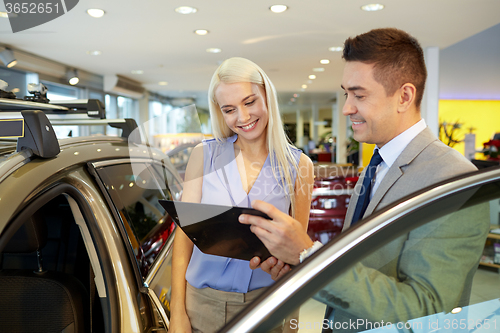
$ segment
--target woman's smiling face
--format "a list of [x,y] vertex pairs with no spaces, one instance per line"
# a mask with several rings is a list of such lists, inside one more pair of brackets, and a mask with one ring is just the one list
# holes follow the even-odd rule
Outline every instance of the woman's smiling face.
[[266,135],[266,131],[268,120],[268,111],[266,101],[266,95],[264,89],[256,84],[246,82],[234,83],[228,84],[221,82],[215,92],[215,96],[222,113],[227,126],[241,138],[252,141],[261,138],[262,135]]

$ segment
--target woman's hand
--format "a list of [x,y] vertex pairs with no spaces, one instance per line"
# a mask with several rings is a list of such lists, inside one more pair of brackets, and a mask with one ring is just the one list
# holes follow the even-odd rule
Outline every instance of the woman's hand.
[[254,257],[250,262],[250,268],[253,269],[260,268],[265,272],[271,275],[272,279],[276,281],[291,270],[290,266],[282,261],[275,258],[275,257],[271,256],[265,261],[261,263],[260,257]]
[[185,312],[181,314],[172,315],[168,331],[168,333],[190,333],[192,332],[189,318]]

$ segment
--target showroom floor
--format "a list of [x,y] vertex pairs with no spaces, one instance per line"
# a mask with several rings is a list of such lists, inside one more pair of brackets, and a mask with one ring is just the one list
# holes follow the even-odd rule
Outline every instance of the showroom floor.
[[473,285],[472,289],[471,294],[470,304],[474,304],[486,301],[493,299],[500,298],[500,274],[497,269],[492,269],[481,267],[477,270],[473,280]]

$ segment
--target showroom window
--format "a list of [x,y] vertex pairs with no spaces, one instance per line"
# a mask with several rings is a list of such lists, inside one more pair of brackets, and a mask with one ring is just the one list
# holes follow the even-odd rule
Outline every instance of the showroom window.
[[[106,113],[106,119],[112,119],[131,118],[137,121],[139,118],[139,110],[138,101],[130,98],[110,94],[106,94],[104,99],[105,103]],[[106,129],[106,135],[119,136],[121,135],[121,129],[112,128],[108,126]]]
[[6,91],[10,91],[16,94],[16,97],[22,99],[26,95],[28,95],[27,86],[29,78],[28,79],[29,74],[25,73],[25,72],[12,69],[0,68],[0,79],[4,81],[8,84]]
[[[45,81],[41,81],[47,88],[47,98],[51,101],[70,100],[74,100],[80,98],[80,89],[76,87],[68,86]],[[54,126],[54,130],[56,134],[56,136],[60,139],[85,135],[85,129],[79,126],[74,125],[72,126]]]
[[168,125],[170,122],[168,118],[169,113],[172,108],[170,104],[163,103],[154,99],[149,102],[149,119],[147,128],[149,132],[149,136],[150,142],[154,142],[154,136],[159,134],[172,133],[169,129]]

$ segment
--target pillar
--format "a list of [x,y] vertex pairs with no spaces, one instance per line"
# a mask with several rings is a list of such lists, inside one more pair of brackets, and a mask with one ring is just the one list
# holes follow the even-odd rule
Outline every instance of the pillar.
[[332,132],[336,134],[337,138],[336,163],[341,164],[347,163],[347,155],[346,153],[348,140],[347,139],[347,124],[346,117],[342,114],[342,110],[344,106],[345,102],[344,93],[343,91],[336,91],[336,102],[332,108],[332,117],[333,121],[332,128]]
[[439,136],[439,47],[427,47],[424,51],[425,62],[427,69],[427,79],[421,107],[421,112],[422,116],[425,120],[427,125],[436,136]]

